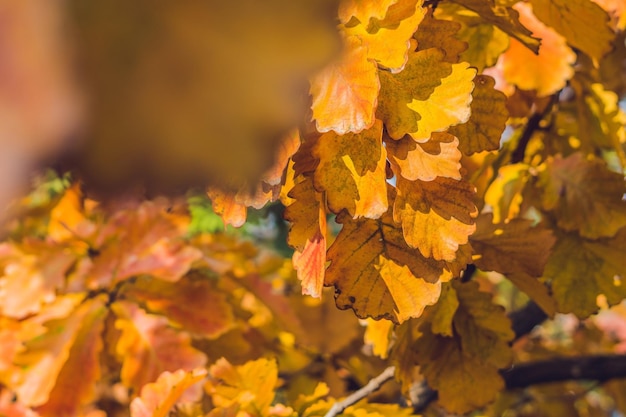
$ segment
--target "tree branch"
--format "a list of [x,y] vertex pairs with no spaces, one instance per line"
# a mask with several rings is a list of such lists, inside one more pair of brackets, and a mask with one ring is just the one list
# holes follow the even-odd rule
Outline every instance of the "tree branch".
[[558,99],[558,93],[555,93],[550,99],[543,110],[532,114],[529,118],[523,131],[520,137],[516,147],[511,156],[511,163],[513,164],[523,162],[527,146],[534,133],[540,126],[541,121],[551,112],[552,108]]
[[559,358],[516,365],[507,370],[501,371],[502,376],[508,389],[523,388],[539,383],[556,382],[568,380],[593,380],[602,382],[613,378],[626,377],[626,355],[598,355],[567,358]]
[[367,384],[344,399],[335,403],[325,415],[325,417],[334,417],[340,414],[348,407],[354,404],[376,391],[386,382],[394,377],[395,371],[395,366],[390,366],[384,370],[381,374],[370,380]]

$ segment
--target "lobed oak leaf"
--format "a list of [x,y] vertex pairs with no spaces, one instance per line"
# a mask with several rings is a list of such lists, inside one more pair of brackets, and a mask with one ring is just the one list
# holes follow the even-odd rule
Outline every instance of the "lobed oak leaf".
[[86,239],[94,233],[95,224],[88,220],[84,205],[83,197],[78,182],[68,189],[67,189],[61,198],[50,213],[50,220],[48,224],[48,235],[50,239],[56,242],[60,242],[69,241],[77,237]]
[[338,15],[342,23],[347,23],[353,16],[363,24],[367,24],[371,18],[383,19],[389,8],[399,0],[385,0],[372,2],[368,0],[341,0],[339,4]]
[[574,75],[573,65],[576,59],[576,54],[567,46],[565,38],[546,25],[533,14],[533,9],[526,3],[517,3],[516,8],[520,13],[520,19],[532,30],[534,35],[541,37],[542,41],[538,54],[532,52],[519,42],[512,39],[508,49],[501,57],[497,65],[502,68],[504,77],[509,83],[514,84],[519,88],[526,90],[536,90],[539,96],[546,96],[554,93],[563,88],[568,80]]
[[[504,387],[504,381],[497,371],[509,365],[513,356],[508,342],[512,340],[514,336],[503,308],[492,303],[491,296],[478,290],[478,284],[474,282],[464,283],[453,281],[452,285],[457,295],[459,304],[453,316],[453,335],[450,337],[434,333],[432,323],[426,322],[420,326],[421,337],[415,340],[413,357],[431,387],[438,391],[440,404],[449,411],[455,413],[464,413],[481,407],[494,400],[496,396]],[[448,308],[442,304],[434,308]]]
[[[446,269],[446,263],[423,257],[407,245],[401,232],[393,221],[389,212],[377,220],[365,219],[353,220],[343,213],[336,220],[343,225],[342,229],[328,251],[327,256],[331,263],[326,272],[325,284],[336,286],[335,302],[340,309],[352,308],[358,317],[386,318],[397,323],[407,317],[419,315],[425,306],[433,303],[433,293],[439,291],[422,283],[432,283],[436,285],[439,280],[447,281],[452,276]],[[417,294],[426,293],[426,299],[417,298],[407,291],[418,290]]]
[[449,337],[454,337],[453,323],[454,317],[460,305],[458,296],[454,286],[450,283],[444,283],[442,286],[442,292],[439,301],[430,318],[431,324],[431,330],[434,334]]
[[443,52],[434,48],[426,50],[410,53],[406,66],[400,73],[394,74],[384,71],[379,72],[381,87],[378,106],[376,114],[379,119],[383,121],[390,137],[394,139],[400,139],[406,134],[416,132],[421,116],[407,106],[414,100],[427,100],[433,92],[437,86],[441,85],[443,79],[452,74],[452,64],[445,62]]
[[321,297],[324,280],[324,273],[326,265],[326,213],[321,194],[317,193],[313,187],[312,180],[308,178],[294,186],[288,196],[294,200],[285,210],[284,216],[291,224],[287,240],[290,245],[295,248],[293,259],[293,264],[302,285],[302,293],[317,297]]
[[502,53],[506,51],[510,43],[510,39],[508,35],[493,24],[473,21],[470,23],[465,20],[465,24],[459,32],[459,38],[466,42],[469,46],[461,55],[462,60],[470,63],[471,66],[476,68],[480,74],[485,68],[494,66]]
[[411,47],[410,40],[424,17],[424,10],[422,6],[422,0],[399,0],[388,9],[384,19],[371,19],[369,24],[364,23],[360,25],[346,25],[344,29],[346,33],[357,37],[367,49],[368,57],[393,73],[401,71],[404,67],[408,59],[408,54]]
[[175,371],[180,369],[190,371],[205,364],[207,359],[204,354],[192,347],[190,335],[183,331],[177,331],[169,327],[165,317],[149,314],[135,304],[128,301],[117,301],[110,306],[116,317],[115,328],[121,332],[115,348],[115,353],[122,363],[122,367],[120,376],[123,384],[137,392],[146,384],[155,380],[164,371]]
[[386,168],[386,151],[382,144],[382,133],[383,127],[381,121],[376,121],[372,128],[357,134],[348,134],[340,136],[333,133],[326,133],[319,138],[312,151],[314,156],[319,160],[319,164],[313,176],[315,189],[325,192],[328,206],[332,212],[338,213],[345,209],[355,218],[361,217],[378,218],[387,210],[388,202],[387,197]]
[[139,396],[134,399],[130,405],[130,413],[131,417],[166,417],[170,415],[170,410],[178,403],[182,401],[195,401],[201,392],[192,392],[191,388],[205,378],[207,374],[206,370],[202,368],[197,368],[190,371],[178,370],[174,372],[164,371],[155,382],[144,385]]
[[341,135],[350,132],[356,133],[369,128],[373,125],[380,86],[376,65],[369,57],[367,47],[355,36],[348,36],[345,40],[345,49],[339,61],[327,66],[312,79],[310,91],[313,97],[312,108],[317,130],[321,132],[328,132],[332,130]]
[[606,298],[606,302],[610,305],[619,304],[626,296],[626,289],[623,283],[626,261],[624,254],[626,247],[626,229],[622,228],[613,238],[604,238],[600,240],[592,241],[571,233],[559,237],[546,266],[544,276],[551,285],[553,296],[557,300],[558,311],[566,313],[573,312],[577,317],[585,318],[598,311],[597,296],[603,294]]
[[504,6],[499,5],[490,0],[452,0],[456,3],[478,14],[483,20],[496,26],[503,31],[520,42],[536,54],[540,46],[540,39],[534,37],[532,32],[520,21],[518,11],[508,5]]
[[544,209],[553,212],[556,216],[557,225],[567,231],[577,230],[582,236],[589,238],[611,237],[626,224],[626,201],[622,200],[626,189],[623,175],[608,170],[604,162],[594,158],[588,159],[581,153],[575,153],[565,158],[558,157],[547,161],[545,168],[539,175],[539,184],[542,188],[541,202]]
[[444,53],[443,60],[450,63],[458,63],[461,55],[468,47],[468,43],[461,41],[457,38],[457,34],[461,28],[461,24],[455,21],[434,18],[432,9],[429,9],[424,19],[420,24],[419,29],[414,36],[417,41],[418,50],[425,50],[431,48],[437,48]]
[[188,217],[168,212],[166,206],[156,202],[145,202],[138,206],[120,210],[113,215],[97,234],[94,240],[94,248],[98,253],[93,260],[93,266],[87,277],[88,288],[97,288],[119,282],[140,274],[148,274],[166,281],[175,282],[188,271],[192,263],[201,257],[201,252],[184,241],[184,237],[187,230]]
[[494,224],[492,214],[486,214],[479,217],[477,221],[477,230],[470,238],[475,253],[474,264],[482,270],[499,272],[503,274],[532,299],[551,317],[556,311],[555,301],[549,294],[546,286],[536,279],[543,275],[544,268],[551,253],[551,249],[556,240],[551,230],[538,226],[532,228],[532,221],[524,219],[512,219],[506,223]]
[[471,116],[466,123],[450,127],[448,132],[459,139],[459,150],[466,155],[471,155],[477,152],[498,150],[500,146],[500,139],[505,127],[509,115],[506,106],[506,96],[494,88],[495,80],[489,76],[480,74],[475,77],[474,82],[475,87],[472,94],[473,98],[470,106]]
[[55,385],[50,392],[48,401],[36,410],[43,417],[71,417],[77,415],[85,406],[93,401],[96,396],[96,383],[100,380],[102,373],[100,361],[100,355],[104,347],[102,335],[106,318],[108,314],[108,310],[105,305],[106,301],[105,295],[86,302],[90,306],[87,312],[82,318],[82,325],[70,349],[68,357],[56,379]]
[[458,139],[447,133],[433,133],[428,141],[423,143],[416,142],[408,135],[400,140],[390,140],[385,142],[389,160],[396,172],[404,178],[410,180],[432,181],[437,177],[445,177],[460,180],[461,154],[458,148],[459,143]]
[[493,211],[493,221],[497,223],[501,223],[514,218],[518,215],[522,201],[522,193],[528,181],[531,177],[528,165],[523,163],[506,165],[499,168],[497,176],[493,181],[485,193],[484,198],[485,203],[491,207]]
[[274,390],[278,380],[278,370],[275,360],[261,359],[247,362],[239,366],[233,366],[224,358],[220,358],[209,370],[209,377],[205,385],[205,390],[211,397],[214,405],[220,409],[227,409],[234,406],[238,410],[252,416],[262,416],[267,415],[274,397]]
[[474,202],[474,188],[469,183],[441,177],[437,177],[434,181],[409,181],[398,177],[397,184],[398,195],[395,200],[393,208],[393,217],[396,222],[401,224],[404,237],[408,245],[418,249],[424,257],[432,257],[437,260],[453,261],[456,257],[456,253],[460,246],[468,242],[468,238],[475,230],[474,218],[478,212]]
[[417,123],[417,130],[409,133],[416,141],[426,141],[433,132],[441,132],[451,126],[467,122],[471,114],[470,107],[474,85],[473,80],[476,74],[476,70],[469,67],[469,63],[460,63],[452,65],[452,73],[441,80],[441,84],[437,86],[427,99],[414,99],[406,106],[420,115],[420,119]]
[[121,292],[124,296],[134,300],[146,306],[150,311],[167,317],[171,324],[188,332],[195,336],[211,339],[215,339],[230,330],[234,324],[234,314],[225,294],[204,276],[197,274],[188,274],[174,284],[149,277],[140,277],[131,284],[122,287]]
[[[93,324],[97,333],[105,312],[104,306],[105,300],[103,296],[94,298],[77,305],[85,295],[59,298],[59,302],[50,306],[53,311],[48,312],[44,311],[41,317],[35,316],[24,321],[21,337],[24,345],[12,361],[17,368],[10,373],[2,376],[3,382],[15,392],[20,402],[28,406],[35,407],[46,404],[50,400],[54,403],[58,400],[63,401],[63,398],[57,399],[51,397],[52,393],[59,393],[66,388],[68,373],[72,373],[72,367],[76,366],[75,357],[69,358],[84,349],[86,364],[85,375],[85,383],[80,392],[76,406],[91,397],[91,389],[89,385],[98,374],[97,356],[101,348],[97,338],[84,323]],[[59,388],[55,387],[58,381],[60,383]],[[65,372],[65,366],[70,366]]]
[[[574,47],[581,50],[593,58],[600,60],[611,48],[611,43],[615,35],[609,26],[610,17],[599,5],[590,0],[557,0],[548,2],[531,0],[532,7],[537,17],[560,33]],[[581,32],[579,28],[587,29]]]

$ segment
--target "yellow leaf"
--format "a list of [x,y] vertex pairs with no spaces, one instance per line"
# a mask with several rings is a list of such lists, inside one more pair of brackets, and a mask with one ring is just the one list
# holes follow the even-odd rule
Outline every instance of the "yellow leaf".
[[443,79],[452,74],[452,65],[444,61],[443,52],[435,48],[426,50],[410,53],[406,66],[401,72],[394,74],[384,71],[379,72],[381,88],[376,116],[383,121],[390,136],[394,139],[400,139],[406,134],[416,132],[421,116],[409,108],[408,104],[415,100],[427,100],[437,86],[441,84]]
[[459,38],[467,42],[469,46],[461,55],[462,60],[470,63],[471,67],[476,67],[480,74],[484,68],[495,66],[499,56],[509,47],[509,37],[502,31],[492,24],[473,22],[475,24],[464,26],[459,33]]
[[476,74],[476,70],[469,67],[469,63],[452,64],[452,73],[441,80],[441,84],[437,86],[429,97],[423,100],[413,99],[407,106],[420,115],[420,119],[417,123],[417,130],[409,133],[417,142],[427,140],[433,132],[440,132],[451,126],[467,122],[470,116],[470,104],[472,100],[472,92],[474,88],[473,79]]
[[433,133],[430,139],[423,143],[417,143],[409,135],[398,141],[394,140],[386,141],[386,147],[392,167],[396,168],[401,176],[409,180],[431,181],[438,177],[445,177],[461,180],[460,167],[461,153],[458,149],[459,142],[457,138],[446,133]]
[[516,217],[519,212],[522,201],[522,193],[530,177],[528,165],[520,163],[500,167],[497,176],[486,191],[484,198],[485,203],[489,205],[493,211],[493,221],[497,223],[502,223],[509,219]]
[[[510,327],[510,323],[502,307],[492,304],[490,295],[479,291],[476,282],[462,283],[454,280],[452,284],[458,298],[459,305],[454,314],[453,323],[454,334],[450,337],[434,333],[432,323],[426,322],[419,328],[423,335],[414,342],[414,358],[431,387],[438,391],[440,404],[449,411],[455,413],[465,413],[481,407],[494,400],[496,396],[505,386],[498,370],[509,365],[513,356],[508,342],[513,339],[514,335]],[[448,308],[442,304],[434,308]]]
[[566,313],[573,312],[577,317],[585,318],[598,311],[597,296],[603,293],[609,305],[616,305],[626,297],[626,286],[624,282],[624,271],[626,271],[626,229],[622,228],[614,238],[594,241],[582,238],[572,233],[560,236],[547,263],[544,274],[545,278],[550,282],[554,297],[557,301],[559,311]]
[[[416,251],[407,246],[401,231],[394,223],[389,212],[377,220],[365,219],[353,220],[346,214],[339,215],[337,221],[344,226],[329,249],[327,256],[331,263],[326,272],[326,284],[336,286],[336,304],[340,309],[352,308],[359,317],[385,318],[396,322],[400,321],[396,311],[403,317],[414,316],[423,306],[418,305],[421,300],[414,300],[406,290],[414,285],[418,286],[422,283],[412,284],[410,280],[420,280],[435,283],[439,280],[449,280],[451,275],[445,262],[424,258]],[[393,261],[393,266],[383,260]],[[411,310],[412,303],[416,310]]]
[[398,0],[383,0],[379,1],[361,0],[340,0],[338,13],[340,20],[344,23],[346,23],[353,17],[357,18],[361,24],[367,25],[370,19],[373,18],[382,19],[393,4],[398,2]]
[[[563,35],[572,46],[583,51],[593,58],[600,60],[611,48],[611,43],[615,35],[609,26],[609,16],[603,9],[591,0],[556,0],[550,1],[532,0],[531,3],[537,17]],[[581,28],[586,29],[581,32]]]
[[192,397],[187,400],[193,399],[193,395],[189,390],[193,385],[199,382],[207,376],[207,370],[200,368],[190,371],[178,370],[172,373],[166,371],[161,374],[155,382],[144,385],[139,396],[132,401],[130,405],[130,413],[131,417],[166,417],[170,415],[170,411],[177,403],[186,399],[185,397]]
[[564,87],[566,83],[574,74],[573,65],[576,59],[575,53],[567,46],[565,38],[536,18],[530,6],[525,3],[519,3],[515,6],[520,12],[520,20],[532,30],[534,34],[542,39],[538,55],[526,48],[519,42],[512,39],[509,48],[501,57],[498,65],[502,68],[505,79],[509,82],[524,90],[536,90],[539,96],[546,96],[554,93]]
[[336,213],[346,210],[355,218],[361,217],[378,218],[387,210],[386,157],[386,151],[382,144],[382,123],[378,120],[372,128],[359,134],[348,134],[340,136],[333,133],[326,133],[319,138],[313,149],[314,156],[320,161],[314,175],[315,188],[326,193],[327,203],[330,210]]
[[431,317],[431,331],[435,334],[448,337],[452,337],[454,335],[453,326],[453,320],[457,310],[459,307],[459,300],[456,291],[451,283],[444,283],[442,286],[442,292],[438,303]]
[[501,136],[504,131],[509,114],[506,105],[506,96],[494,88],[495,82],[489,75],[476,75],[474,82],[475,87],[472,94],[473,98],[470,106],[471,116],[466,123],[451,127],[448,132],[459,138],[459,149],[466,155],[484,151],[491,151],[499,149]]
[[312,79],[310,92],[313,97],[312,109],[318,132],[328,132],[332,130],[339,134],[344,134],[350,132],[357,133],[372,126],[374,122],[374,114],[377,104],[377,99],[380,88],[376,65],[369,57],[367,47],[355,36],[348,36],[345,40],[346,45],[339,60],[327,66]]
[[407,62],[410,45],[410,40],[424,16],[424,11],[422,7],[422,0],[400,0],[390,7],[384,20],[375,22],[369,25],[365,24],[345,27],[346,33],[357,37],[367,49],[368,58],[372,59],[392,72],[398,72],[402,70]]
[[386,359],[388,356],[388,351],[390,344],[390,338],[391,332],[394,326],[392,321],[386,320],[380,320],[366,319],[367,324],[364,336],[364,343],[368,345],[372,346],[372,353],[382,359]]
[[467,243],[468,236],[475,231],[474,218],[477,214],[477,209],[473,202],[474,188],[468,183],[440,177],[432,181],[408,181],[402,178],[397,179],[398,195],[394,203],[394,220],[402,225],[402,230],[408,245],[419,249],[423,256],[440,260],[453,261],[456,257],[456,253],[460,245]]
[[559,157],[549,160],[539,178],[539,184],[543,187],[541,199],[543,208],[555,213],[558,226],[568,231],[578,230],[582,236],[590,238],[611,237],[626,224],[626,203],[623,199],[626,188],[623,176],[609,170],[603,161],[596,159],[586,159],[582,153],[575,153],[564,159]]
[[236,405],[241,411],[260,416],[266,415],[274,398],[274,390],[278,380],[278,372],[275,360],[261,359],[247,362],[240,366],[233,366],[226,359],[222,358],[209,368],[209,377],[205,387],[206,392],[211,396],[214,405],[220,408],[226,408]]

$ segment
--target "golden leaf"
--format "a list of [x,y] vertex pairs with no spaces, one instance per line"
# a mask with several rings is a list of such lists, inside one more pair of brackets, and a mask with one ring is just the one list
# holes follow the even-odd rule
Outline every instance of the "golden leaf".
[[386,156],[386,151],[382,144],[382,123],[377,120],[373,127],[359,134],[348,134],[340,136],[333,133],[327,133],[321,136],[313,147],[313,155],[319,160],[319,164],[314,174],[314,185],[317,190],[325,192],[329,209],[337,214],[345,209],[355,218],[361,217],[378,218],[387,210]]
[[433,18],[432,9],[429,9],[424,19],[420,24],[419,29],[414,36],[417,41],[418,50],[425,50],[431,48],[437,48],[444,53],[444,61],[451,63],[458,63],[460,54],[468,48],[468,44],[457,39],[457,34],[461,28],[461,25],[455,21]]
[[377,104],[377,99],[380,88],[376,65],[369,57],[367,47],[355,36],[348,36],[345,40],[345,48],[339,61],[327,66],[312,79],[311,87],[313,118],[316,122],[317,130],[321,132],[328,132],[332,130],[339,134],[344,134],[350,132],[357,133],[372,126],[374,122],[374,115]]
[[460,167],[461,153],[458,149],[459,142],[457,138],[447,133],[433,133],[430,139],[423,143],[417,143],[408,135],[399,141],[393,140],[387,141],[385,145],[393,168],[401,176],[409,180],[431,181],[438,177],[445,177],[461,180]]
[[477,209],[473,203],[474,187],[467,183],[441,177],[432,181],[409,181],[402,178],[397,179],[398,194],[393,206],[394,220],[402,225],[402,231],[408,245],[419,249],[423,256],[432,257],[437,260],[453,261],[459,246],[468,242],[468,236],[475,231],[474,218],[477,214]]

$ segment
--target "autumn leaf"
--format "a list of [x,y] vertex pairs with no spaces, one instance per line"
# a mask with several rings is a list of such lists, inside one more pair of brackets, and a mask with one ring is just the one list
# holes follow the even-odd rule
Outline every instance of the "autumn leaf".
[[89,288],[96,288],[109,285],[142,274],[149,274],[166,281],[175,282],[188,271],[192,263],[201,257],[201,251],[188,245],[183,239],[187,229],[188,218],[182,217],[175,213],[167,213],[165,206],[152,202],[146,202],[138,206],[121,210],[112,215],[94,238],[94,249],[97,255],[93,261],[93,266],[87,279]]
[[492,24],[484,23],[478,19],[468,19],[463,21],[464,25],[459,32],[459,38],[466,42],[469,46],[461,55],[462,60],[468,62],[480,72],[486,68],[494,66],[502,53],[508,49],[510,41],[509,36],[497,27]]
[[355,36],[348,36],[345,40],[345,49],[339,61],[327,67],[315,76],[311,82],[311,94],[313,98],[312,110],[318,131],[323,132],[328,132],[332,130],[341,135],[350,132],[357,133],[372,126],[374,122],[374,115],[377,104],[377,98],[380,88],[380,84],[375,63],[369,58],[367,47]]
[[372,353],[382,359],[386,359],[388,356],[388,350],[390,345],[393,326],[393,322],[386,320],[379,320],[367,319],[367,325],[364,337],[364,343],[372,347]]
[[198,274],[188,274],[175,284],[148,277],[140,277],[131,284],[122,287],[121,292],[128,297],[147,306],[150,311],[167,317],[172,325],[181,328],[195,336],[215,339],[230,330],[234,323],[234,314],[225,294],[219,290],[216,285],[205,276]]
[[[23,347],[12,362],[20,368],[15,374],[3,375],[3,382],[15,392],[22,403],[29,406],[42,406],[50,400],[54,403],[65,400],[61,398],[51,398],[51,393],[62,395],[67,383],[68,371],[74,378],[72,367],[76,367],[77,353],[84,354],[85,363],[78,366],[85,366],[84,381],[86,385],[93,383],[98,374],[97,356],[101,346],[91,331],[95,330],[97,334],[103,316],[104,296],[81,302],[85,295],[74,295],[60,298],[39,316],[34,316],[23,323]],[[89,398],[91,394],[91,387],[85,385],[83,390],[77,392],[76,404],[69,403],[70,410]],[[93,324],[94,329],[86,328],[83,323]],[[57,380],[61,377],[60,384],[57,389]],[[68,365],[70,369],[62,371]],[[58,406],[63,407],[62,402]],[[75,354],[70,358],[71,353]]]
[[121,332],[115,348],[116,355],[122,361],[121,380],[124,385],[138,392],[146,384],[155,380],[162,372],[167,371],[173,372],[181,369],[190,371],[205,364],[207,359],[205,355],[191,346],[191,337],[184,331],[177,331],[169,327],[165,317],[147,313],[136,305],[127,301],[118,301],[110,306],[116,316],[115,327]]
[[[605,11],[591,0],[557,0],[549,2],[533,0],[531,2],[535,15],[546,24],[552,27],[563,36],[574,47],[581,50],[596,59],[601,59],[611,48],[611,42],[615,35],[608,25],[609,17]],[[578,28],[586,28],[583,35]]]
[[262,416],[267,414],[274,397],[274,390],[278,380],[278,372],[275,360],[261,359],[247,362],[239,366],[234,366],[225,359],[221,357],[209,370],[209,377],[205,385],[205,390],[211,397],[216,407],[222,409],[227,409],[233,406],[237,409],[255,416]]
[[457,34],[461,28],[461,24],[455,21],[440,19],[433,17],[432,9],[429,9],[424,19],[420,24],[419,29],[414,36],[417,41],[418,50],[426,50],[430,48],[437,48],[444,53],[444,61],[451,63],[458,63],[460,55],[468,48],[468,44],[457,39]]
[[353,16],[366,26],[371,18],[383,19],[387,12],[387,11],[393,4],[398,2],[398,0],[386,0],[374,2],[371,2],[359,0],[344,0],[340,1],[338,13],[340,19],[343,23],[347,23]]
[[348,134],[340,136],[333,133],[324,134],[317,141],[312,151],[314,156],[320,161],[314,174],[314,185],[317,190],[325,193],[329,209],[337,214],[345,209],[355,218],[361,217],[378,218],[387,210],[386,156],[386,152],[382,144],[382,123],[378,120],[371,129],[364,131],[359,134]]
[[[50,392],[48,401],[36,410],[43,417],[74,416],[86,405],[93,401],[96,396],[95,384],[100,380],[102,373],[100,356],[104,347],[102,335],[108,310],[105,306],[106,299],[102,295],[87,302],[88,310],[82,317],[82,325],[70,349],[67,360],[59,373],[54,386]],[[75,312],[80,315],[80,311]]]
[[199,382],[207,376],[207,370],[200,368],[189,371],[178,370],[175,372],[163,372],[155,382],[144,385],[139,396],[132,401],[130,407],[130,411],[131,417],[167,417],[172,409],[179,401],[190,400],[200,395],[193,395],[189,390],[193,385]]
[[[505,385],[497,370],[508,366],[512,359],[512,353],[508,343],[514,335],[510,328],[510,323],[502,307],[492,304],[490,295],[479,291],[476,282],[462,283],[455,280],[452,284],[458,298],[458,307],[452,316],[454,333],[452,337],[434,333],[432,323],[426,322],[419,328],[423,335],[416,340],[414,347],[415,351],[414,358],[431,387],[438,391],[440,404],[452,413],[464,413],[483,406],[492,401]],[[435,309],[448,307],[437,305]]]
[[344,214],[337,217],[337,221],[342,224],[343,228],[328,251],[328,259],[332,262],[326,272],[326,285],[334,285],[336,289],[336,304],[341,309],[352,308],[359,317],[385,318],[398,322],[412,316],[418,316],[426,305],[434,303],[439,296],[438,280],[447,280],[451,277],[444,262],[425,258],[407,245],[401,232],[394,223],[389,212],[377,220],[363,219],[354,221]]
[[525,3],[519,3],[516,7],[520,12],[520,20],[533,31],[533,35],[542,39],[538,55],[529,50],[517,40],[511,40],[508,50],[502,54],[498,65],[502,68],[505,79],[519,88],[526,90],[536,90],[539,96],[546,96],[554,93],[563,88],[568,80],[574,75],[573,65],[576,59],[576,54],[566,45],[566,39],[552,29],[536,18],[530,6]]
[[543,188],[541,199],[543,208],[555,214],[557,223],[563,229],[569,231],[577,230],[582,236],[590,238],[611,237],[626,224],[626,203],[623,199],[626,188],[622,175],[609,171],[604,162],[594,158],[587,158],[581,153],[575,153],[566,158],[558,157],[548,161],[539,177],[539,184]]
[[295,201],[285,209],[284,217],[291,223],[287,242],[296,249],[293,256],[293,264],[302,285],[302,293],[317,297],[321,297],[324,280],[324,273],[326,266],[326,211],[320,195],[313,187],[311,179],[307,178],[295,186],[289,194]]
[[513,7],[503,7],[488,0],[454,0],[454,2],[478,14],[485,21],[493,24],[506,33],[519,41],[535,53],[539,51],[540,40],[533,36],[533,33],[520,22],[519,18],[519,14]]
[[626,261],[624,255],[626,248],[626,229],[622,228],[613,238],[606,238],[595,241],[582,238],[572,233],[559,236],[545,269],[544,276],[550,284],[560,312],[572,312],[583,319],[598,311],[597,296],[603,293],[609,305],[617,304],[626,297],[626,292],[623,282],[623,274],[626,269]]
[[475,255],[474,264],[479,268],[486,271],[496,271],[502,273],[546,311],[550,315],[555,314],[555,304],[553,299],[549,296],[547,288],[536,279],[542,276],[556,238],[550,230],[542,227],[532,227],[532,221],[524,219],[513,219],[505,223],[494,224],[492,214],[479,216],[477,223],[477,231],[470,238]]
[[431,137],[427,142],[421,143],[416,142],[408,135],[400,140],[388,140],[385,144],[391,164],[403,178],[410,180],[432,181],[437,177],[445,177],[460,180],[461,154],[458,148],[459,143],[458,139],[448,133],[433,133]]
[[432,257],[437,260],[453,261],[456,257],[456,253],[460,245],[467,243],[468,236],[475,231],[474,218],[478,213],[473,201],[474,188],[466,182],[440,177],[432,181],[409,181],[399,177],[397,181],[398,194],[395,200],[393,210],[395,221],[401,224],[404,237],[409,246],[417,248],[424,257]]
[[452,74],[452,64],[445,62],[443,52],[434,48],[428,50],[411,53],[404,69],[399,74],[393,74],[382,71],[379,74],[381,85],[378,108],[376,113],[378,118],[383,121],[390,136],[394,139],[400,139],[406,134],[416,132],[418,128],[418,123],[421,119],[420,115],[409,109],[408,105],[414,100],[427,100],[437,86],[441,85],[443,79]]
[[489,75],[476,75],[474,82],[475,87],[472,95],[473,99],[470,106],[471,116],[466,123],[450,127],[448,132],[458,138],[459,142],[458,148],[467,156],[477,152],[498,150],[500,146],[500,139],[505,127],[509,115],[506,106],[506,96],[494,88],[495,82]]

